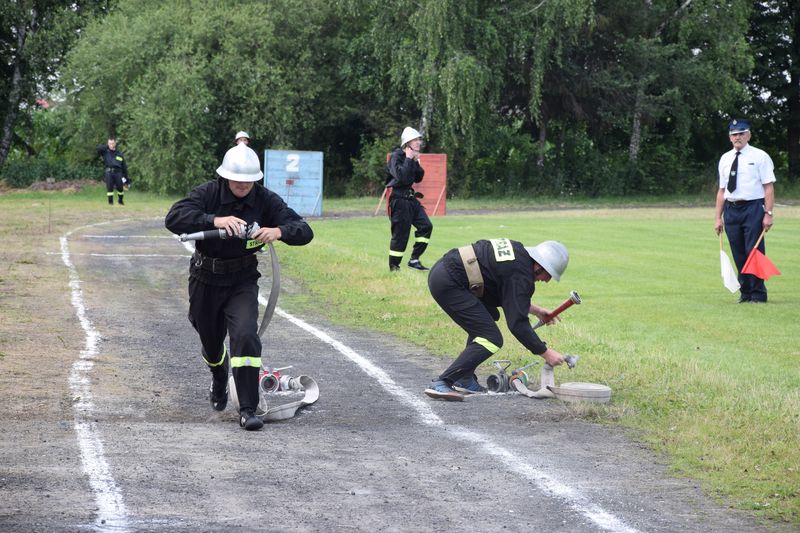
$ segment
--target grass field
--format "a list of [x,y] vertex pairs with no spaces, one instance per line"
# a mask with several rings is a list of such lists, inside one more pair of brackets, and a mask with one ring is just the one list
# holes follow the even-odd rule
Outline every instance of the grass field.
[[[730,505],[784,522],[800,524],[800,317],[796,265],[800,264],[800,207],[776,207],[776,226],[767,236],[767,255],[784,274],[769,280],[770,304],[742,305],[722,286],[712,207],[668,208],[613,208],[601,201],[596,208],[435,217],[434,234],[423,262],[430,265],[448,249],[482,238],[507,237],[532,245],[549,238],[565,242],[572,258],[561,283],[538,284],[534,302],[553,308],[576,289],[584,301],[566,312],[558,325],[540,330],[542,338],[559,351],[582,356],[576,370],[557,369],[556,380],[602,382],[613,388],[614,399],[610,405],[573,408],[575,416],[631,428],[636,436],[660,453],[676,474],[701,480],[705,489]],[[300,281],[305,291],[291,290],[282,296],[280,305],[292,311],[314,310],[342,323],[372,328],[407,339],[443,357],[443,368],[464,344],[464,334],[439,310],[428,293],[425,274],[407,269],[390,275],[387,265],[389,226],[386,217],[343,217],[311,220],[316,236],[306,247],[277,246],[285,277]],[[173,200],[130,192],[124,208],[106,206],[100,188],[73,193],[14,193],[0,195],[3,271],[0,275],[1,363],[10,340],[44,334],[26,308],[30,284],[38,285],[35,292],[68,291],[62,266],[41,257],[42,250],[58,251],[58,237],[78,226],[97,221],[162,216]],[[326,201],[326,212],[373,211],[378,199],[363,199],[346,202]],[[506,344],[498,355],[522,363],[533,360],[504,328]],[[521,204],[498,201],[493,204],[448,203],[451,210],[473,207],[525,207]],[[693,198],[675,205],[696,205]]]

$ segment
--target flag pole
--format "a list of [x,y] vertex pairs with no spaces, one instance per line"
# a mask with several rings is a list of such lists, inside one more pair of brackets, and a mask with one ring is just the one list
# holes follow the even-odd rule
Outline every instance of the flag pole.
[[[753,248],[753,250],[757,248],[763,239],[767,230],[764,228],[761,233],[761,234],[759,238],[755,244]],[[751,252],[752,254],[752,249]]]

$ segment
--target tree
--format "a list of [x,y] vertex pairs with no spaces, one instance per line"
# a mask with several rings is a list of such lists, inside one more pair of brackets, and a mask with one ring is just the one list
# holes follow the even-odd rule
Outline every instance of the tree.
[[800,180],[800,3],[783,0],[769,0],[755,3],[748,36],[755,58],[755,67],[747,83],[750,93],[750,102],[744,109],[756,122],[755,126],[758,142],[777,159],[780,166],[783,158],[781,154],[785,153],[790,181]]
[[156,0],[138,0],[125,3],[108,16],[89,25],[68,59],[68,102],[74,108],[76,133],[72,144],[87,151],[109,132],[116,133],[125,147],[132,170],[142,184],[153,191],[181,193],[211,176],[226,150],[232,146],[234,132],[245,128],[254,139],[257,152],[266,146],[302,148],[307,131],[314,128],[320,115],[326,114],[324,97],[334,90],[331,82],[317,74],[325,71],[325,56],[318,51],[327,44],[319,38],[327,6],[322,0],[299,3],[290,0],[237,3],[236,10],[212,0],[166,3]]
[[3,74],[0,88],[2,127],[0,131],[0,167],[4,164],[12,143],[15,128],[21,113],[28,115],[34,107],[35,99],[45,93],[56,84],[64,56],[89,18],[103,9],[103,3],[96,0],[76,0],[68,3],[57,0],[17,0],[3,3],[0,7],[0,70]]

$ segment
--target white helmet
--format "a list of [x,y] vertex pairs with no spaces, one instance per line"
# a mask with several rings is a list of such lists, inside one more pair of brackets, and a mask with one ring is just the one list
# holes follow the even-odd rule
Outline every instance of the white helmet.
[[524,247],[530,256],[534,260],[547,271],[554,280],[559,281],[567,267],[569,256],[567,249],[563,244],[557,241],[545,241],[534,247]]
[[250,138],[247,132],[243,131],[239,131],[236,135],[235,137],[235,141],[237,141],[242,138],[248,139],[249,140]]
[[261,180],[263,175],[260,169],[260,163],[256,152],[244,144],[238,144],[226,152],[222,163],[216,170],[217,174],[226,179],[239,182],[255,182]]
[[415,129],[410,127],[406,127],[403,131],[401,135],[400,146],[403,147],[408,143],[413,140],[418,138],[422,139],[422,135]]

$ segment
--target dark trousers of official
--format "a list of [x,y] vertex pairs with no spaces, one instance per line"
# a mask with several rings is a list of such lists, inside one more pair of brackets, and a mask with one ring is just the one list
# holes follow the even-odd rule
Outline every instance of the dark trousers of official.
[[[762,232],[764,215],[763,200],[756,200],[738,205],[726,202],[724,212],[724,226],[730,245],[735,264],[739,273],[740,290],[742,300],[763,302],[767,301],[767,290],[763,280],[750,274],[741,274],[742,269],[749,255]],[[758,248],[763,254],[765,251],[765,243],[763,238]]]
[[124,194],[121,169],[120,171],[106,170],[105,173],[105,177],[108,201],[111,205],[113,202],[113,193],[116,189],[119,198],[121,199]]
[[468,335],[466,347],[449,367],[438,378],[450,384],[456,381],[467,378],[473,375],[477,367],[491,356],[492,352],[473,340],[477,337],[482,337],[498,347],[502,347],[503,339],[500,330],[486,308],[474,294],[454,281],[440,260],[431,269],[428,280],[429,289],[434,299],[438,304]]
[[[189,319],[199,336],[204,351],[210,361],[217,361],[224,352],[224,340],[228,334],[230,345],[230,357],[261,357],[262,345],[258,333],[258,286],[256,280],[249,281],[230,287],[221,287],[204,284],[190,277],[189,286]],[[241,410],[246,409],[255,410],[259,403],[258,382],[260,367],[234,367],[232,371],[236,386],[236,390]],[[211,367],[212,373],[226,371],[224,367]]]
[[[391,232],[390,250],[394,252],[405,252],[407,245],[412,224],[416,229],[414,238],[423,238],[430,239],[433,227],[431,221],[420,202],[415,198],[403,198],[391,197],[390,202]],[[428,242],[415,242],[410,259],[419,259],[426,249]],[[390,265],[399,265],[402,257],[390,256]]]

